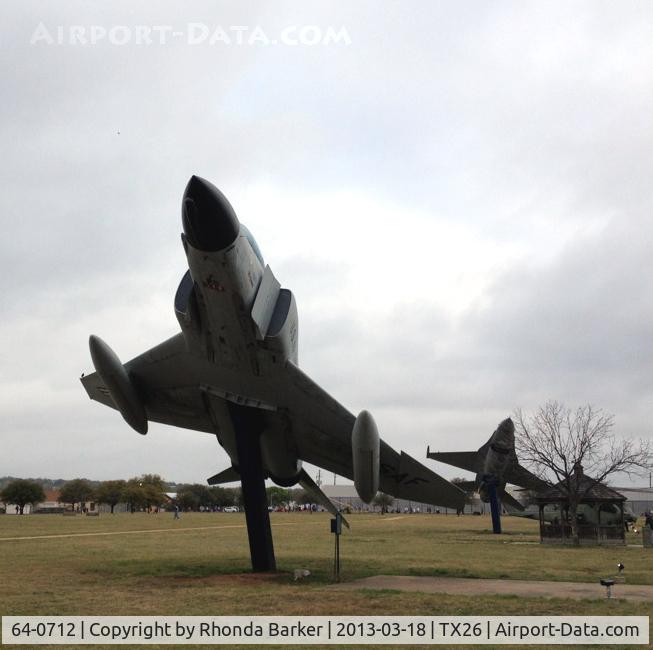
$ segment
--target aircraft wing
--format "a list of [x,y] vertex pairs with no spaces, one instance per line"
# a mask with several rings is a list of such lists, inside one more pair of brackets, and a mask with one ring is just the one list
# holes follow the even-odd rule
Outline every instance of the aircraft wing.
[[[207,413],[200,393],[189,369],[189,356],[181,333],[153,347],[125,364],[125,368],[137,388],[146,410],[148,420],[209,433],[215,433],[215,428]],[[97,371],[81,377],[81,382],[90,398],[112,408],[117,408]]]
[[[274,387],[259,395],[261,402],[274,404],[275,413],[266,411],[266,417],[285,417],[296,442],[298,456],[305,461],[353,480],[352,446],[351,438],[355,417],[289,360],[284,372],[274,379]],[[126,363],[125,368],[141,396],[149,420],[171,425],[216,434],[216,427],[204,403],[195,359],[188,354],[181,332]],[[382,440],[380,444],[380,490],[396,497],[439,506],[455,508],[464,506],[465,493],[403,452],[399,453]],[[82,382],[90,397],[108,406],[116,408],[97,372],[82,377]],[[260,384],[252,388],[259,394]]]
[[475,473],[483,473],[484,469],[484,458],[477,451],[461,452],[430,452],[426,455],[430,458],[456,467],[465,470]]
[[[351,438],[355,417],[289,360],[286,364],[286,386],[278,386],[283,394],[283,399],[298,448],[299,456],[305,461],[353,480],[352,451]],[[382,440],[380,444],[380,490],[395,497],[445,507],[455,508],[464,506],[465,493],[445,479],[436,474],[404,452],[398,453]]]

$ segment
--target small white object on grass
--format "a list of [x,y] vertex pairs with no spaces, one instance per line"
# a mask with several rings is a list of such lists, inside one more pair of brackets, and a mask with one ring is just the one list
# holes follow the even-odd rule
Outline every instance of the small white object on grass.
[[306,569],[295,569],[294,572],[294,580],[296,581],[300,579],[302,579],[309,576],[310,575],[310,571]]

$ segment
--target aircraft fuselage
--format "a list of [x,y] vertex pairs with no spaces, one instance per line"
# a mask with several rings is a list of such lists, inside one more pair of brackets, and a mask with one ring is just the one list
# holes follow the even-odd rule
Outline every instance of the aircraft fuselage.
[[[260,380],[281,371],[288,359],[297,364],[297,346],[298,316],[294,299],[290,291],[280,288],[269,267],[265,267],[257,245],[246,227],[239,223],[226,199],[211,185],[195,177],[189,183],[183,200],[184,247],[187,257],[189,270],[180,283],[175,301],[175,309],[189,353],[205,359],[214,371],[202,387],[206,407],[211,411],[216,426],[218,440],[238,467],[238,457],[233,422],[225,401],[235,405],[275,410],[272,399],[266,404],[266,396],[259,392]],[[301,469],[301,462],[295,453],[291,430],[279,425],[278,419],[261,435],[261,446],[265,470],[274,480],[284,485],[294,484]],[[211,219],[202,219],[202,211],[210,211]],[[234,385],[245,389],[240,393],[234,391]]]

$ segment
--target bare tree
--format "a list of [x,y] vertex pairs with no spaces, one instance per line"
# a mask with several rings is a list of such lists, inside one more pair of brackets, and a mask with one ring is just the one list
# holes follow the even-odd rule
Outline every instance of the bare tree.
[[546,481],[555,481],[566,497],[570,522],[574,543],[579,544],[577,513],[578,505],[597,483],[601,483],[614,474],[641,475],[651,468],[653,459],[650,441],[618,438],[613,434],[614,416],[588,404],[573,411],[560,402],[548,401],[531,415],[526,415],[518,408],[514,415],[516,430],[516,449],[522,462],[531,466],[536,474]]

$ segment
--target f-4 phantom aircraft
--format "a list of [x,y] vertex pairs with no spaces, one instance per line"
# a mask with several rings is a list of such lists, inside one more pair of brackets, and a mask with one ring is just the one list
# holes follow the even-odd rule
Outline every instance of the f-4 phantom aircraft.
[[537,491],[548,487],[547,483],[520,465],[515,452],[514,431],[514,423],[509,417],[500,423],[487,442],[476,451],[462,452],[430,452],[430,448],[427,449],[427,457],[477,474],[476,481],[456,484],[467,491],[477,490],[483,502],[490,502],[489,487],[490,480],[494,483],[499,500],[505,505],[522,512],[525,507],[504,490],[507,483]]
[[379,490],[396,497],[455,509],[464,503],[465,493],[405,453],[398,453],[380,438],[372,415],[364,410],[356,417],[307,376],[298,366],[298,312],[292,292],[280,286],[248,229],[240,223],[230,203],[214,185],[194,175],[185,188],[182,206],[182,242],[189,264],[174,297],[174,309],[181,332],[123,365],[114,352],[99,337],[90,336],[90,352],[96,372],[81,378],[89,397],[118,410],[129,425],[141,434],[147,434],[149,420],[215,435],[231,459],[232,466],[208,479],[211,485],[241,480],[253,567],[258,571],[273,570],[275,565],[264,482],[267,477],[280,486],[301,485],[332,513],[336,508],[301,466],[304,461],[353,480],[360,498],[368,504]]

